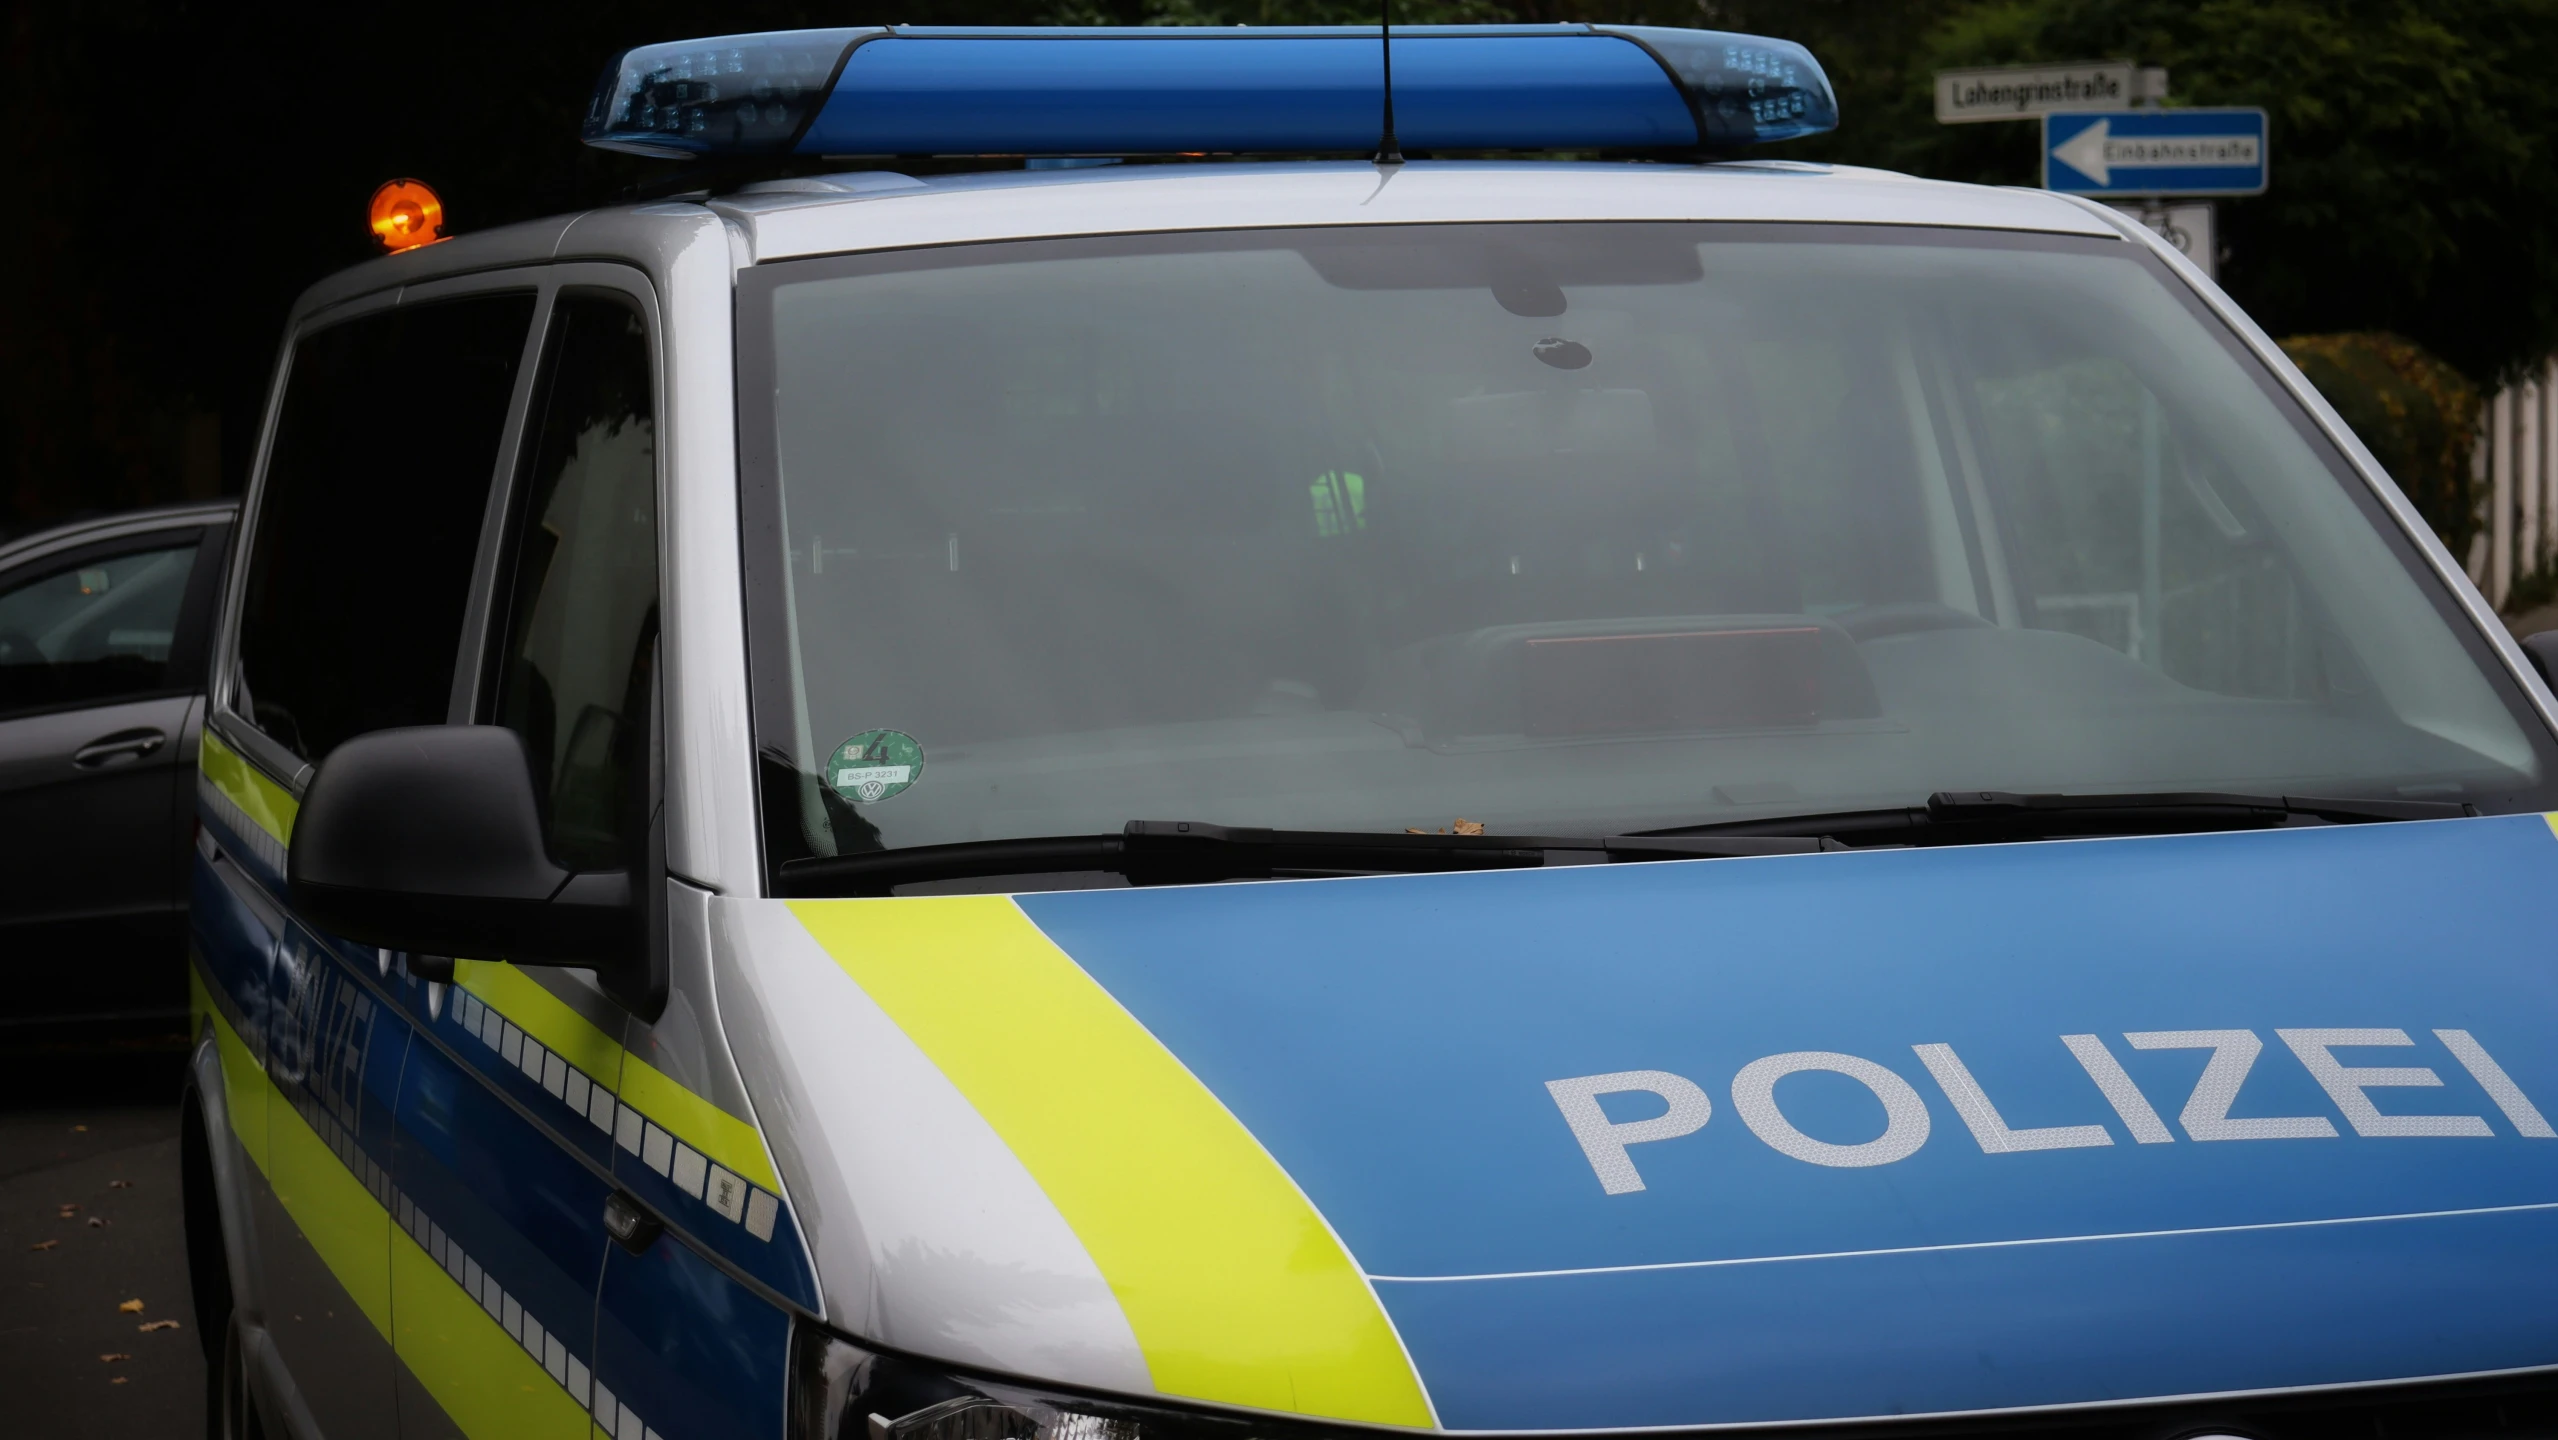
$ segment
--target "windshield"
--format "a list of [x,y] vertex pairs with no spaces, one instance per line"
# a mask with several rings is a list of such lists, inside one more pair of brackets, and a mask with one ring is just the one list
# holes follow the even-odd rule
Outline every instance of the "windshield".
[[751,271],[739,294],[750,611],[769,861],[959,841],[1110,832],[1139,817],[1300,829],[1608,833],[1923,801],[1934,790],[2219,790],[2540,806],[2548,738],[2417,554],[2270,377],[2157,261],[2114,239],[1878,227],[1618,223],[1347,228],[1020,242],[773,264]]

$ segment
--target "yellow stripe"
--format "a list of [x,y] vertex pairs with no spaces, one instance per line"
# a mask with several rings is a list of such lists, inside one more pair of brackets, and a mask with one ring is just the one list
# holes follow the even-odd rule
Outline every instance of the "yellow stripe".
[[620,1096],[634,1108],[717,1163],[765,1189],[778,1193],[780,1185],[756,1126],[726,1112],[633,1055],[625,1055]]
[[295,798],[226,745],[208,728],[201,733],[200,770],[209,782],[278,843],[288,845],[299,805]]
[[267,1131],[263,1093],[272,1088],[253,1054],[209,996],[201,972],[190,966],[191,1007],[199,1014],[210,1018],[215,1030],[218,1058],[223,1072],[225,1107],[235,1138],[262,1174],[268,1169]]
[[407,1234],[315,1133],[264,1073],[191,970],[194,1008],[213,1022],[233,1129],[300,1232],[377,1331],[391,1342],[402,1360],[469,1440],[509,1440],[523,1436],[581,1437],[590,1427],[588,1415],[545,1370]]
[[460,960],[455,965],[456,984],[477,996],[506,1019],[617,1094],[620,1099],[716,1163],[769,1191],[779,1192],[780,1184],[759,1131],[749,1122],[720,1109],[628,1051],[589,1020],[509,963]]
[[278,1090],[269,1084],[266,1099],[269,1159],[266,1171],[271,1187],[302,1235],[379,1333],[390,1335],[392,1310],[388,1242],[392,1228],[389,1214]]
[[546,1436],[580,1440],[592,1427],[586,1412],[409,1234],[393,1228],[389,1253],[399,1295],[396,1349],[402,1361],[457,1427],[472,1440]]
[[391,1229],[389,1214],[268,1078],[226,1017],[212,1002],[199,972],[190,970],[192,1007],[212,1020],[223,1074],[225,1103],[235,1135],[304,1238],[380,1334],[390,1335],[391,1301],[386,1242]]
[[1184,1066],[1004,896],[793,902],[807,930],[942,1070],[1012,1150],[1074,1230],[1118,1297],[1160,1392],[1211,1401],[1357,1421],[1423,1427],[1434,1423],[1419,1381],[1372,1290],[1307,1199],[1255,1139]]
[[456,960],[454,983],[487,1003],[509,1021],[570,1063],[618,1093],[624,1051],[617,1041],[513,965],[504,962]]
[[2545,812],[2543,816],[2545,822],[2552,831],[2554,835],[2558,835],[2558,812]]

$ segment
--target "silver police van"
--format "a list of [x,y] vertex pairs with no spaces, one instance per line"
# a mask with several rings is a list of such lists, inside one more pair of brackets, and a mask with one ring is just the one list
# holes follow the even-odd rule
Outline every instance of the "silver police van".
[[2558,1428],[2558,974],[2548,965],[2558,750],[2551,695],[2371,457],[2244,314],[2144,228],[2075,199],[1787,161],[1757,147],[1835,124],[1829,84],[1799,46],[1714,32],[1575,26],[1361,30],[787,32],[640,48],[609,67],[586,125],[593,144],[696,161],[704,190],[435,242],[428,196],[385,192],[396,252],[317,284],[293,311],[211,654],[192,883],[189,1242],[222,1435],[999,1440],[1313,1440],[1392,1431],[1530,1435],[1774,1428],[1828,1434],[2447,1439]]

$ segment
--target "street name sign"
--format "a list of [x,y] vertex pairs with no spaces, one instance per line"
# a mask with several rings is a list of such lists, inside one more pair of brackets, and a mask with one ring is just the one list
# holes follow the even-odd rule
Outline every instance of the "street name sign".
[[2051,113],[2123,109],[2135,99],[2135,68],[2130,62],[2114,61],[2050,66],[2003,67],[1941,71],[1935,75],[1936,120],[1949,124],[2028,119]]
[[2251,195],[2267,188],[2268,160],[2266,111],[2256,108],[2126,110],[2047,115],[2043,120],[2044,188],[2089,195]]

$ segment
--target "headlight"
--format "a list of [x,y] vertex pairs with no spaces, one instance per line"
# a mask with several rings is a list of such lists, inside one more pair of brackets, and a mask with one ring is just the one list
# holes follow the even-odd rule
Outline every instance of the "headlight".
[[803,1322],[796,1332],[792,1411],[794,1440],[1345,1440],[1353,1431],[1321,1425],[1070,1394],[1015,1382],[967,1374],[901,1355],[873,1350]]

